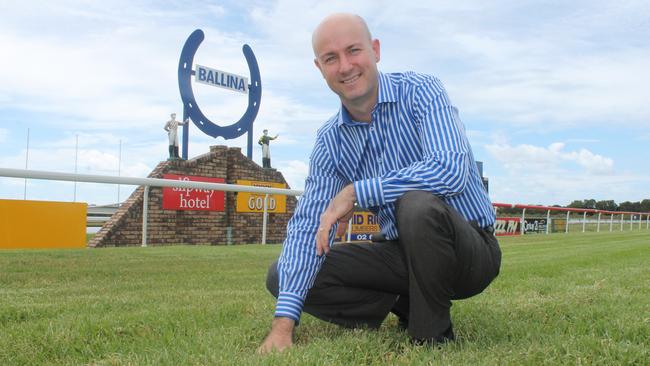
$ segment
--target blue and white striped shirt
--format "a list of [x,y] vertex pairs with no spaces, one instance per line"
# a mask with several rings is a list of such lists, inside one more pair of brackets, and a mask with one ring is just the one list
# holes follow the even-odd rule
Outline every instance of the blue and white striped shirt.
[[[401,73],[379,74],[378,102],[372,112],[371,123],[353,121],[344,107],[318,130],[315,146],[310,158],[309,173],[305,185],[305,190],[288,225],[286,238],[278,264],[279,292],[275,316],[299,320],[305,298],[325,258],[316,256],[315,238],[321,215],[331,200],[344,186],[353,182],[358,205],[377,213],[382,233],[390,240],[398,238],[395,219],[395,201],[406,192],[412,190],[424,190],[438,196],[461,213],[469,221],[476,221],[483,228],[495,222],[495,215],[480,176],[457,109],[451,104],[442,84],[436,77],[411,72]],[[330,246],[334,236],[334,229],[330,236]]]

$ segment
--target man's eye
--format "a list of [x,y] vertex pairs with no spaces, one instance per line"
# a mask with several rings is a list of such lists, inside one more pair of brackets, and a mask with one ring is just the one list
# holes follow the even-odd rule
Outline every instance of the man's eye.
[[329,64],[333,63],[335,61],[335,57],[331,56],[330,57],[326,57],[324,60],[324,63]]

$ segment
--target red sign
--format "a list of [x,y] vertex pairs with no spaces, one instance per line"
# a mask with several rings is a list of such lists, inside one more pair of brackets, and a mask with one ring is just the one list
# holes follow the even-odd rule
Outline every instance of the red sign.
[[[225,192],[212,190],[174,187],[163,187],[163,210],[191,210],[214,211],[224,211]],[[183,176],[172,174],[164,174],[162,178],[186,181],[206,182],[217,183],[223,183],[226,181],[222,178],[213,178],[193,176]]]
[[495,235],[500,236],[504,236],[519,235],[521,234],[520,227],[520,223],[521,219],[514,217],[502,217],[496,219],[494,226],[495,231]]

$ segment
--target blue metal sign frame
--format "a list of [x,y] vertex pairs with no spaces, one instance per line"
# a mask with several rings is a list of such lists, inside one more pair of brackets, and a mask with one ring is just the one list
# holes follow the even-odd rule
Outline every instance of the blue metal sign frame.
[[[192,68],[195,53],[205,37],[202,30],[196,29],[188,38],[182,50],[178,68],[178,80],[180,93],[184,108],[183,121],[189,117],[198,128],[206,134],[215,138],[220,136],[226,139],[235,139],[248,131],[247,157],[252,160],[252,148],[253,144],[252,127],[260,107],[262,88],[260,73],[257,61],[251,48],[245,43],[242,50],[247,61],[250,75],[250,83],[248,87],[248,106],[243,116],[236,122],[230,125],[222,126],[216,124],[206,117],[199,107],[194,96],[191,83],[191,77],[195,72]],[[183,159],[187,159],[188,151],[188,137],[189,125],[183,125],[183,144],[182,155]]]

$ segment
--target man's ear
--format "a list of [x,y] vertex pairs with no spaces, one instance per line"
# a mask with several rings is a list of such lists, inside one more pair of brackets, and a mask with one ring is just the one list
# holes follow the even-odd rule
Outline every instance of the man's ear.
[[375,55],[376,60],[377,64],[380,60],[380,42],[378,39],[374,39],[373,41],[372,39],[372,48]]
[[314,58],[314,63],[318,70],[322,73],[322,72],[321,66],[317,58]]

